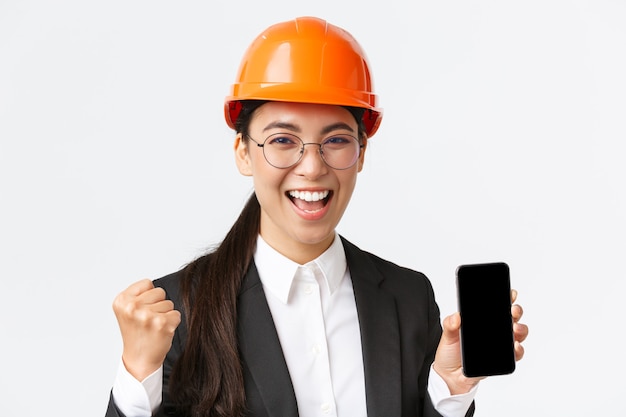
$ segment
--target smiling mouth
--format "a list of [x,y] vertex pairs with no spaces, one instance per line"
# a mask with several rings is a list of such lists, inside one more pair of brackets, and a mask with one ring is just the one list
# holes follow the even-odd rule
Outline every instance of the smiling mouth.
[[287,195],[295,206],[301,210],[311,214],[321,210],[326,206],[332,195],[332,191],[328,190],[316,191],[306,191],[292,190],[287,193]]

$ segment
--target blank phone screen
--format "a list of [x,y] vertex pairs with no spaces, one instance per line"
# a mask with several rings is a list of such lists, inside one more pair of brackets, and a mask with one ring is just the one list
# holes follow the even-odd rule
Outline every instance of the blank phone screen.
[[462,265],[457,270],[457,286],[459,306],[459,310],[461,317],[461,344],[464,375],[470,377],[509,374],[515,370],[514,343],[511,312],[510,283],[509,266],[505,263],[489,263],[483,264]]

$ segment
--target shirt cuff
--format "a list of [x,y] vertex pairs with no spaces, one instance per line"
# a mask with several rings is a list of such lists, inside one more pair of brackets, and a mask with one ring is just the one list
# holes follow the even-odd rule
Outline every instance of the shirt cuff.
[[126,369],[121,360],[120,362],[116,378],[114,383],[112,392],[114,401],[118,409],[127,417],[151,417],[153,412],[159,407],[162,401],[163,367],[160,368],[140,382],[131,375]]
[[451,395],[447,385],[441,376],[435,371],[432,366],[429,375],[428,388],[428,392],[435,408],[443,417],[464,417],[472,403],[477,392],[478,384],[473,387],[468,393],[463,394]]

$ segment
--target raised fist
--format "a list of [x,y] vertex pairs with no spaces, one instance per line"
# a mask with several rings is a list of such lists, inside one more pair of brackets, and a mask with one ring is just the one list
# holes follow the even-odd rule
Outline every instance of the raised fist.
[[141,381],[160,368],[171,346],[175,331],[181,320],[181,313],[175,309],[172,300],[167,300],[165,291],[161,288],[155,288],[151,280],[145,279],[131,285],[117,296],[113,303],[113,309],[119,325],[123,342],[123,362],[129,373],[138,380]]

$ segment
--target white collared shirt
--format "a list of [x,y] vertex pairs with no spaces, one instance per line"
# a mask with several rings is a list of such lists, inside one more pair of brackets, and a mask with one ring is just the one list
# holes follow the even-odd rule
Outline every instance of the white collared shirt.
[[[360,332],[352,283],[341,240],[337,234],[332,245],[318,258],[304,265],[295,263],[273,249],[259,235],[254,259],[279,338],[295,392],[300,417],[319,416],[357,417],[366,416],[366,405],[364,376]],[[113,388],[113,398],[118,408],[128,417],[149,417],[161,402],[162,368],[140,382],[133,378],[121,364]],[[444,381],[432,368],[428,385],[428,392],[438,412],[445,417],[463,417],[475,397],[476,387],[466,394],[451,396]]]
[[359,323],[353,289],[341,240],[336,236],[331,246],[318,258],[304,265],[298,265],[274,250],[259,236],[254,259],[266,296],[293,384],[300,417],[327,416],[366,417],[365,385]]

